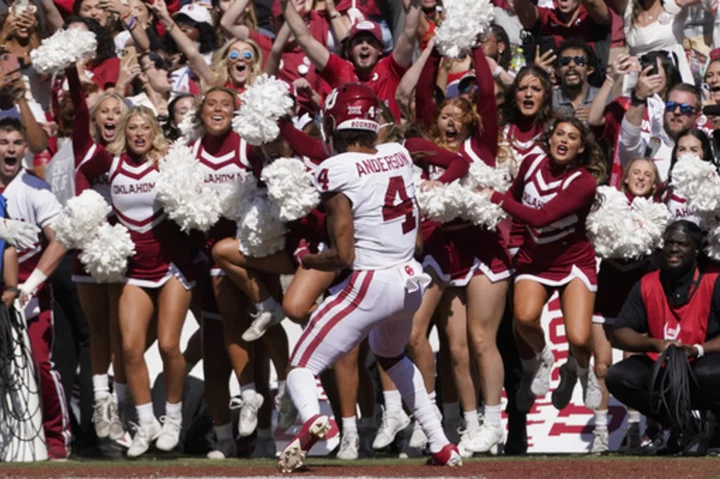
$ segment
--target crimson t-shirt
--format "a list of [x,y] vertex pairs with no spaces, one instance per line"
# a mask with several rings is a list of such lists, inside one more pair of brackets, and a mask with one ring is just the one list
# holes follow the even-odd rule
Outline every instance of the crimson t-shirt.
[[360,81],[352,64],[336,55],[331,54],[328,62],[320,74],[332,88],[348,82],[360,82],[372,88],[378,97],[391,111],[397,120],[401,117],[400,109],[395,99],[396,91],[402,77],[409,67],[401,67],[394,59],[392,55],[382,58],[376,65],[367,81]]

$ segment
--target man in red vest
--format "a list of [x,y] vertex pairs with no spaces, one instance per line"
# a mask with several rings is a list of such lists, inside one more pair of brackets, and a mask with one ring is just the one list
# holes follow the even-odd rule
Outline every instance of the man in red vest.
[[613,341],[616,347],[632,353],[645,353],[632,356],[612,366],[606,375],[605,382],[610,393],[623,404],[665,424],[668,419],[654,413],[651,407],[649,388],[652,368],[659,354],[672,345],[683,348],[687,353],[697,385],[691,382],[690,393],[692,408],[699,410],[712,410],[718,418],[720,409],[720,326],[720,283],[717,272],[710,272],[698,261],[704,234],[697,225],[682,219],[669,225],[665,231],[659,270],[647,274],[634,286],[614,324]]

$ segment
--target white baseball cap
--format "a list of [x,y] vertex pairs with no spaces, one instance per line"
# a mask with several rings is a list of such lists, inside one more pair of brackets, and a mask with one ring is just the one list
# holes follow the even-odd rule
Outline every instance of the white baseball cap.
[[209,9],[201,5],[191,3],[184,6],[172,16],[177,20],[179,16],[184,16],[197,23],[206,23],[213,27],[213,20],[211,15]]

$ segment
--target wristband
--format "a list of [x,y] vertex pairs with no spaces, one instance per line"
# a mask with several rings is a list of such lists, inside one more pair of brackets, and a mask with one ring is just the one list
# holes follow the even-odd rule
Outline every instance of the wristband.
[[703,346],[699,344],[695,344],[693,347],[696,349],[697,353],[697,358],[700,358],[704,356],[705,354]]
[[20,290],[27,294],[31,294],[35,292],[40,285],[47,279],[47,275],[40,270],[36,268],[31,274],[25,282],[21,285]]
[[504,69],[499,65],[497,65],[492,74],[493,76],[493,78],[498,78],[504,71]]
[[136,17],[132,16],[129,23],[125,25],[125,28],[128,30],[132,30],[136,23]]
[[647,99],[641,99],[637,96],[635,91],[633,90],[631,94],[631,103],[634,105],[647,105]]
[[13,286],[7,286],[4,291],[12,293],[18,296],[19,296],[21,291],[17,287]]

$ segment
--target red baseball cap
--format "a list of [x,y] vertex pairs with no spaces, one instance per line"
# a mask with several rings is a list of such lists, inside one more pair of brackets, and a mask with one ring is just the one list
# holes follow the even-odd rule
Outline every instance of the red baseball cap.
[[716,48],[710,52],[709,57],[711,61],[720,60],[720,48]]
[[383,48],[384,44],[382,32],[380,25],[378,23],[371,21],[360,21],[352,26],[348,38],[349,42],[352,42],[355,37],[362,34],[368,34],[372,36]]

